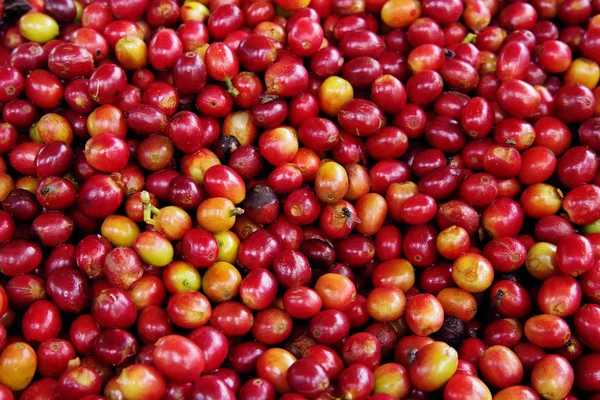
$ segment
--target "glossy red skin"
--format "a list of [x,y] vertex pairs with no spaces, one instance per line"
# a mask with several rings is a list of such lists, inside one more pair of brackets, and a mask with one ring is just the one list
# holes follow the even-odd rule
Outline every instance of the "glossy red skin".
[[106,238],[96,235],[90,235],[85,237],[78,243],[76,253],[77,265],[89,278],[99,278],[104,276],[103,266],[105,258],[112,248],[112,246]]
[[26,240],[19,239],[8,242],[0,248],[0,269],[3,274],[8,276],[12,276],[29,273],[39,266],[42,260],[41,248],[34,243]]
[[444,35],[439,23],[435,20],[430,18],[425,17],[419,19],[409,26],[407,33],[407,38],[410,44],[414,47],[416,47],[424,43],[433,43],[440,46],[444,46]]
[[71,44],[62,44],[57,46],[49,53],[48,62],[48,66],[51,72],[55,74],[58,78],[67,79],[71,79],[82,76],[85,77],[91,75],[94,70],[94,61],[93,56],[87,49]]
[[464,398],[464,393],[471,393],[475,394],[481,398],[489,398],[490,392],[485,383],[475,376],[463,374],[457,374],[449,380],[444,389],[444,397],[449,400],[460,399]]
[[317,395],[323,392],[329,385],[329,379],[323,367],[314,361],[306,358],[297,361],[291,365],[286,374],[287,382],[291,390],[300,394],[311,396]]
[[167,376],[167,378],[182,382],[193,382],[201,375],[204,369],[205,365],[204,355],[198,346],[192,341],[182,336],[176,335],[168,335],[158,340],[155,347],[153,355],[154,363],[159,370]]
[[406,200],[401,207],[401,215],[404,221],[412,225],[418,225],[425,224],[431,220],[437,213],[437,206],[435,200],[431,196],[424,194],[418,194]]
[[221,366],[227,357],[229,348],[229,344],[225,335],[216,328],[209,326],[204,326],[196,329],[187,337],[199,346],[204,356],[205,364],[205,371],[211,371]]
[[108,254],[105,259],[103,268],[105,275],[110,283],[116,287],[125,290],[130,289],[142,276],[144,271],[143,270],[141,262],[135,251],[129,248],[121,247],[117,247]]
[[503,346],[494,346],[485,350],[479,361],[479,367],[482,374],[485,379],[492,387],[503,388],[519,384],[523,378],[523,367],[516,354],[509,349]]
[[526,118],[531,116],[537,109],[540,104],[541,100],[540,94],[530,85],[522,81],[514,79],[512,79],[502,83],[498,89],[497,100],[501,107],[510,114],[516,117]]
[[213,264],[216,260],[218,255],[218,245],[212,234],[201,228],[195,228],[186,233],[183,239],[183,253],[186,258],[186,260],[196,267],[206,268]]
[[446,288],[451,287],[454,285],[451,275],[452,266],[448,265],[439,264],[432,267],[426,268],[423,272],[419,280],[419,287],[426,293],[437,295],[442,290]]
[[418,225],[410,228],[404,237],[403,246],[403,252],[405,257],[414,265],[422,267],[430,266],[434,264],[438,257],[438,253],[435,244],[435,239],[438,233],[432,225]]
[[[507,236],[516,236],[520,231],[522,227],[524,219],[523,211],[519,204],[514,201],[514,200],[506,198],[500,198],[487,207],[482,216],[482,226],[492,238]],[[506,218],[507,214],[511,218]]]
[[211,375],[220,378],[232,391],[237,394],[239,392],[242,382],[239,374],[233,370],[229,368],[219,368],[219,369],[211,373]]
[[52,378],[43,378],[35,382],[34,382],[21,393],[20,399],[27,400],[49,400],[57,398],[57,389],[58,383],[56,379]]
[[48,71],[40,70],[34,70],[25,78],[25,94],[29,100],[38,107],[46,109],[55,108],[59,103],[64,93],[64,89],[58,78]]
[[570,337],[571,333],[569,326],[562,318],[549,314],[539,314],[528,319],[524,326],[524,331],[525,335],[530,342],[542,348],[557,348],[566,344]]
[[541,360],[536,365],[533,369],[532,374],[532,387],[539,392],[551,386],[553,395],[562,397],[564,395],[569,393],[573,385],[574,379],[574,372],[572,367],[565,358],[557,355],[547,355]]
[[422,177],[418,184],[420,192],[428,195],[439,201],[446,198],[459,187],[460,181],[460,170],[449,165],[435,168],[430,171]]
[[493,137],[497,144],[504,145],[510,145],[520,151],[524,151],[532,145],[535,138],[533,126],[527,122],[519,118],[505,118],[498,123],[494,132]]
[[206,68],[199,55],[193,52],[189,52],[182,55],[177,61],[174,66],[173,73],[173,82],[181,94],[192,94],[199,93],[205,85],[206,81]]
[[535,236],[537,240],[551,243],[556,245],[563,238],[575,233],[573,226],[563,217],[554,215],[542,217],[537,223],[535,229]]
[[[80,398],[89,395],[100,394],[102,383],[98,374],[92,369],[81,366],[78,366],[67,370],[59,377],[57,391],[59,396],[66,397],[76,396]],[[80,377],[85,377],[85,378],[80,381]]]
[[5,243],[12,238],[16,230],[16,226],[13,217],[7,212],[2,210],[0,213],[0,243]]
[[208,42],[209,35],[207,27],[202,21],[192,20],[188,20],[180,25],[177,31],[177,33],[182,43],[183,49],[184,52],[193,51],[202,45]]
[[324,368],[326,373],[330,380],[337,380],[344,369],[344,364],[342,358],[334,351],[329,347],[320,344],[316,344],[307,348],[302,354],[302,358],[311,359],[315,361]]
[[471,338],[466,339],[461,345],[459,349],[458,348],[459,361],[464,360],[474,366],[477,367],[479,359],[481,355],[487,347],[484,342],[480,338]]
[[43,144],[35,142],[24,142],[16,145],[10,153],[9,158],[10,165],[18,172],[24,175],[35,175],[35,157],[37,153],[43,146]]
[[169,117],[176,113],[179,101],[179,94],[174,86],[165,82],[153,82],[145,89],[142,95],[142,103],[150,105],[161,110]]
[[291,99],[289,103],[289,110],[288,119],[291,125],[295,127],[299,127],[302,121],[306,119],[319,116],[319,107],[317,97],[311,93],[305,92]]
[[170,26],[174,24],[179,20],[181,13],[180,7],[176,2],[169,0],[155,0],[150,2],[146,10],[145,19],[152,28],[156,28],[162,26]]
[[451,200],[439,206],[436,221],[439,227],[443,229],[447,228],[453,225],[459,226],[466,230],[471,237],[479,229],[479,218],[474,208],[462,200]]
[[311,269],[307,258],[301,253],[290,249],[286,249],[277,254],[273,262],[273,271],[279,283],[286,288],[309,284],[311,277]]
[[525,151],[522,155],[522,165],[518,175],[520,181],[525,184],[531,184],[544,182],[550,178],[556,169],[557,163],[554,153],[548,148],[540,146],[535,146]]
[[71,168],[73,157],[73,152],[72,148],[63,142],[59,141],[53,141],[43,146],[38,153],[35,160],[35,167],[37,175],[43,178],[53,175],[58,176],[64,175]]
[[359,399],[367,398],[372,391],[375,385],[373,374],[369,368],[360,364],[354,364],[347,367],[342,373],[338,381],[338,391],[345,396],[351,397]]
[[393,225],[384,225],[376,235],[375,238],[376,255],[379,260],[384,261],[395,258],[397,258],[401,255],[402,249],[402,240],[403,240],[401,232]]
[[567,213],[572,223],[579,224],[588,224],[593,222],[600,218],[600,206],[597,205],[596,201],[600,196],[600,187],[593,184],[587,184],[576,187],[566,194],[563,203],[563,208]]
[[265,379],[261,378],[254,378],[245,382],[241,387],[237,395],[240,400],[256,400],[260,399],[271,400],[276,400],[276,393],[275,389],[271,383]]
[[[373,242],[369,238],[356,234],[352,234],[336,243],[335,251],[328,259],[327,266],[330,266],[335,261],[335,257],[337,254],[337,260],[346,264],[353,268],[364,266],[370,262],[375,257],[375,247]],[[303,245],[302,249],[310,243],[319,243],[318,239],[316,242],[308,240]],[[310,256],[308,256],[309,260],[312,261]]]
[[585,86],[573,84],[569,84],[560,88],[556,94],[554,100],[556,117],[566,123],[575,123],[582,122],[588,118],[592,117],[596,102],[592,92],[587,88]]
[[264,36],[255,34],[251,34],[241,40],[237,50],[237,55],[242,66],[249,71],[258,72],[264,71],[276,58],[276,49],[274,44]]
[[530,295],[523,286],[516,282],[508,280],[500,280],[491,287],[490,300],[497,311],[502,315],[506,317],[518,318],[522,318],[526,316],[531,312],[532,306],[532,300]]
[[2,123],[0,126],[0,152],[4,153],[8,152],[16,145],[18,133],[16,128],[12,125],[8,123]]
[[538,361],[542,359],[547,353],[540,347],[530,343],[525,342],[521,342],[514,347],[513,350],[517,355],[521,361],[523,365],[525,371],[530,372]]
[[[557,245],[556,260],[558,268],[564,273],[571,276],[576,276],[580,275],[592,267],[594,263],[594,253],[590,241],[582,235],[570,235],[560,240]],[[576,258],[573,254],[577,254]]]
[[504,45],[499,53],[497,62],[498,66],[497,72],[498,76],[501,81],[506,81],[510,79],[518,79],[522,80],[525,78],[529,64],[531,60],[529,49],[522,42],[512,41]]
[[[395,160],[382,160],[373,165],[369,171],[369,175],[371,178],[371,192],[372,192],[384,195],[390,185],[395,182],[400,183],[410,180],[412,174],[407,164],[401,161]],[[443,191],[435,193],[432,191],[420,190],[423,192],[436,198],[442,195]]]
[[101,104],[108,104],[114,102],[119,94],[124,90],[127,83],[125,72],[119,67],[114,64],[106,63],[97,68],[90,77],[88,87],[88,91],[94,100]]
[[474,206],[487,206],[498,197],[498,182],[492,175],[485,173],[476,173],[467,177],[466,177],[460,186],[459,191],[461,199],[469,203]]
[[76,357],[76,353],[71,343],[66,340],[60,339],[49,339],[40,344],[36,350],[36,354],[39,362],[39,372],[41,376],[46,377],[58,378],[67,368],[70,360]]
[[338,144],[339,138],[339,130],[330,120],[323,118],[309,118],[302,122],[298,130],[298,139],[306,146],[317,152],[322,151],[327,151],[333,149]]
[[223,380],[211,375],[206,375],[198,379],[194,384],[188,398],[192,400],[199,400],[209,398],[228,400],[233,400],[236,398],[234,393]]
[[600,282],[600,264],[596,261],[593,267],[581,276],[581,286],[584,294],[589,298],[596,303],[599,303],[599,297],[597,293],[596,288]]
[[23,335],[27,341],[41,343],[49,339],[57,337],[60,332],[62,325],[62,319],[58,308],[53,304],[46,300],[40,300],[29,307],[25,313],[23,319]]
[[256,314],[251,330],[252,336],[260,342],[269,345],[274,345],[282,342],[289,337],[292,332],[293,323],[291,317],[283,310],[276,308],[269,308]]
[[0,100],[4,102],[8,102],[18,97],[23,89],[24,85],[24,79],[21,73],[15,68],[11,66],[3,66],[0,70],[0,75],[3,86],[6,85],[2,93],[0,93]]
[[158,70],[165,70],[174,66],[181,55],[183,51],[183,46],[175,31],[167,28],[168,29],[162,29],[155,33],[150,42],[148,48],[148,60],[153,67]]
[[597,351],[600,347],[596,342],[594,338],[596,338],[598,333],[598,327],[597,322],[600,317],[600,307],[596,304],[584,304],[575,314],[574,321],[575,331],[580,340],[592,350]]
[[53,249],[50,253],[46,259],[44,263],[44,269],[43,273],[44,277],[48,277],[53,271],[60,268],[67,267],[73,268],[77,266],[77,262],[75,256],[75,246],[71,244],[62,244]]
[[600,357],[596,354],[589,354],[581,357],[575,364],[575,384],[578,388],[587,392],[597,392],[600,387],[600,381],[597,377],[597,373],[600,367]]
[[261,310],[266,308],[275,300],[277,292],[278,284],[276,278],[271,271],[261,268],[251,270],[248,274],[242,281],[240,285],[240,297],[243,303],[252,310]]
[[269,185],[279,195],[289,194],[292,191],[301,187],[303,182],[302,172],[294,163],[285,163],[276,167],[269,175],[267,181]]
[[142,38],[143,34],[141,28],[137,25],[131,21],[123,20],[117,20],[110,23],[105,27],[103,31],[103,35],[107,41],[110,47],[114,49],[119,40],[124,37],[129,36],[136,36]]
[[371,157],[377,160],[399,158],[406,153],[408,146],[408,139],[405,133],[401,130],[397,128],[389,126],[384,126],[374,135],[369,137],[366,141],[366,149]]
[[17,222],[24,222],[32,220],[39,214],[40,210],[39,204],[35,200],[35,196],[27,190],[18,188],[13,190],[6,196],[2,202],[2,207],[4,211],[9,213]]
[[97,174],[86,180],[80,189],[77,203],[80,210],[88,217],[98,219],[102,219],[116,211],[122,202],[123,194],[122,188],[108,175]]
[[204,177],[204,187],[211,196],[216,197],[224,197],[229,199],[236,204],[245,197],[245,184],[240,176],[231,167],[220,165],[214,165],[207,170]]
[[443,80],[439,73],[434,71],[426,70],[417,73],[410,77],[406,85],[407,96],[411,102],[420,105],[429,104],[439,97],[443,89]]
[[242,374],[251,374],[256,372],[256,363],[261,354],[267,349],[265,345],[257,342],[242,342],[232,348],[228,356],[228,359],[233,369]]
[[49,210],[56,211],[67,209],[75,203],[77,194],[74,184],[70,181],[66,179],[54,176],[52,176],[44,179],[40,182],[36,190],[36,197],[41,206]]
[[69,329],[69,340],[73,345],[73,346],[78,353],[83,355],[87,355],[92,353],[94,349],[94,345],[101,332],[101,328],[100,327],[91,314],[83,314],[76,318],[71,325]]
[[440,74],[451,89],[461,92],[467,93],[476,88],[479,78],[476,69],[471,64],[457,59],[453,59],[444,63],[440,70]]
[[597,139],[593,133],[598,125],[600,121],[598,118],[591,118],[580,125],[578,132],[579,138],[583,145],[589,146],[593,151],[598,151],[600,148],[600,144]]
[[184,328],[193,329],[204,325],[210,320],[212,313],[212,309],[208,300],[202,293],[196,292],[182,292],[174,295],[170,299],[167,305],[167,311],[169,319],[176,325]]
[[168,120],[165,114],[160,110],[147,104],[140,104],[132,107],[125,113],[125,120],[129,129],[140,135],[149,135],[155,133],[164,133],[168,127]]
[[526,257],[526,249],[521,242],[516,239],[509,237],[499,237],[489,242],[483,249],[483,254],[492,264],[495,270],[501,272],[511,272],[516,270],[524,264]]
[[242,336],[246,334],[251,330],[254,318],[251,312],[247,307],[240,303],[234,302],[226,302],[220,304],[213,309],[212,315],[210,321],[210,325],[222,331],[227,336]]
[[466,134],[473,139],[481,139],[487,136],[491,132],[494,122],[492,109],[487,100],[482,97],[474,97],[468,101],[463,110],[461,118],[461,124]]
[[558,276],[550,278],[543,283],[538,293],[537,302],[542,312],[549,314],[553,314],[562,317],[566,317],[575,313],[579,307],[582,299],[582,289],[578,282],[573,278],[564,276]]
[[125,142],[114,135],[104,133],[95,136],[86,142],[85,154],[90,165],[100,171],[110,173],[122,170],[127,164],[130,155],[130,151]]
[[203,198],[203,193],[198,183],[190,177],[184,176],[177,176],[170,181],[169,186],[169,199],[173,205],[177,206],[186,210],[195,210],[201,202]]
[[557,170],[559,179],[564,186],[571,188],[589,183],[594,179],[598,171],[599,165],[594,152],[589,148],[582,146],[575,146],[566,151],[559,160]]
[[21,44],[11,51],[8,62],[21,73],[26,74],[36,69],[43,68],[46,63],[47,65],[48,53],[40,44],[30,42]]
[[341,75],[345,79],[354,87],[360,89],[365,89],[370,88],[377,78],[378,79],[382,74],[382,67],[378,61],[370,57],[360,56],[362,57],[356,57],[344,64]]
[[243,267],[250,269],[263,268],[270,269],[272,266],[276,256],[282,249],[281,243],[272,235],[266,230],[260,229],[253,233],[242,242],[238,251],[238,264]]
[[39,300],[44,300],[47,296],[44,280],[36,276],[28,274],[24,275],[18,275],[10,279],[4,286],[5,291],[3,293],[0,289],[0,296],[3,305],[0,308],[0,312],[6,312],[8,300],[13,307],[27,307]]
[[310,318],[318,313],[322,306],[322,301],[316,292],[309,288],[302,286],[291,288],[286,291],[283,296],[283,306],[285,311],[293,317],[303,319]]
[[133,325],[137,316],[137,312],[132,299],[124,290],[116,288],[110,288],[102,291],[94,300],[92,306],[92,313],[100,325],[105,328],[113,328],[126,329]]
[[94,355],[99,362],[103,364],[116,365],[121,365],[138,352],[138,345],[134,336],[126,331],[118,329],[107,329],[101,333],[96,342],[94,349]]
[[338,342],[348,335],[350,328],[350,322],[348,317],[342,312],[338,310],[324,310],[312,317],[309,324],[309,331],[311,335],[319,344],[332,345]]

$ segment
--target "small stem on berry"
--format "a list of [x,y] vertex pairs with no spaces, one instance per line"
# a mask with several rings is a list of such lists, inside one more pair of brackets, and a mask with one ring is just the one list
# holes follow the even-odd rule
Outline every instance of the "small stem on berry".
[[462,43],[473,43],[475,40],[477,36],[476,34],[472,33],[468,33],[463,40]]
[[228,91],[228,93],[234,97],[238,97],[236,96],[239,95],[239,92],[233,85],[230,78],[226,78],[225,81],[224,81],[227,87]]
[[144,191],[141,192],[140,197],[144,205],[146,204],[150,204],[150,196],[148,192],[144,190]]
[[152,206],[149,204],[144,204],[143,208],[143,212],[144,222],[148,223],[146,224],[154,225],[155,221],[152,217]]
[[230,211],[230,216],[237,216],[241,215],[245,212],[244,209],[237,207]]

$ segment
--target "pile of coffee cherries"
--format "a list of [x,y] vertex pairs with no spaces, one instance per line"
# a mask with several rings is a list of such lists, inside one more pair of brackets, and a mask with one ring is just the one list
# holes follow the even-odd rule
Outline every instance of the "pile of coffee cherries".
[[571,400],[600,400],[600,0],[4,0],[0,57],[0,400],[303,400],[426,400]]

